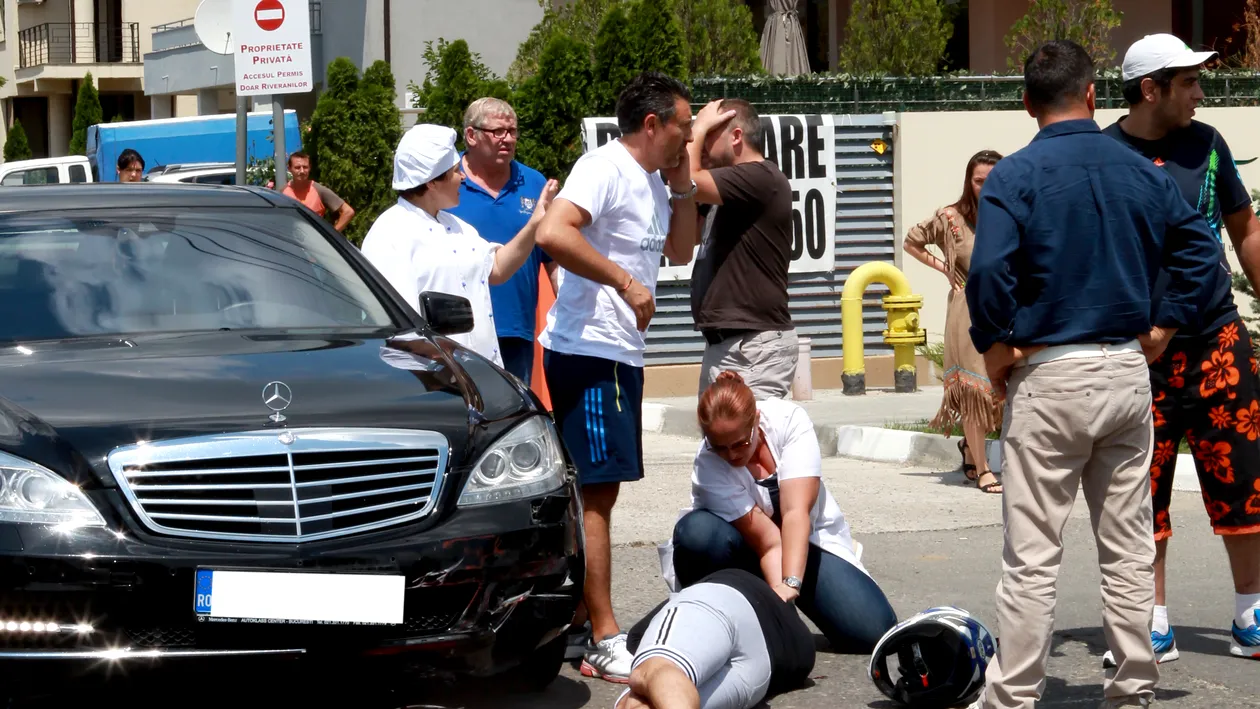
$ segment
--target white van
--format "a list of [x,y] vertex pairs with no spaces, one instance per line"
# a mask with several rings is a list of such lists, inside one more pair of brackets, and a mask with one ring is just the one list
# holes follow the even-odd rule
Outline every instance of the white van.
[[0,186],[15,186],[66,183],[87,183],[93,181],[89,162],[86,156],[66,156],[54,158],[45,158],[7,162],[0,165]]

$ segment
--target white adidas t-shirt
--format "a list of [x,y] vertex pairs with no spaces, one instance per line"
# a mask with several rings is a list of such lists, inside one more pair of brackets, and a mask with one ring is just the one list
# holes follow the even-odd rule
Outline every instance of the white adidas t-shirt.
[[[596,250],[620,266],[654,294],[671,215],[669,190],[659,173],[647,173],[617,139],[580,157],[558,196],[586,210],[593,220],[581,233]],[[645,345],[644,333],[639,331],[633,310],[613,288],[561,270],[557,298],[547,317],[547,325],[539,339],[541,346],[556,352],[597,357],[642,368]]]
[[[701,442],[694,464],[692,483],[692,508],[708,510],[729,523],[739,519],[757,506],[769,517],[774,515],[769,490],[757,484],[747,467],[734,468]],[[777,398],[756,402],[760,415],[760,427],[776,465],[776,472],[779,483],[803,477],[821,478],[821,453],[812,422],[803,408],[792,402]],[[869,575],[857,557],[848,524],[839,506],[820,479],[817,500],[811,512],[812,529],[809,542],[843,559]]]

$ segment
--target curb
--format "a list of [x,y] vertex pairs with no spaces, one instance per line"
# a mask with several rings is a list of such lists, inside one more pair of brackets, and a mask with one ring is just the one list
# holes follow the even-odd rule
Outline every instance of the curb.
[[[846,425],[816,425],[815,430],[823,457],[841,457],[867,461],[903,465],[926,466],[951,471],[960,469],[961,458],[957,446],[958,439],[937,434],[898,430],[874,426]],[[642,412],[644,431],[698,439],[702,437],[694,411],[670,405],[644,402]],[[1190,454],[1178,454],[1174,471],[1173,490],[1200,493],[1201,489],[1193,458]],[[986,446],[989,468],[1001,473],[1001,441],[989,440]]]
[[[824,450],[824,454],[869,461],[908,465],[936,466],[948,470],[958,469],[961,462],[957,438],[947,438],[942,435],[890,429],[880,427],[847,425],[832,428],[834,447],[829,444]],[[1000,471],[1000,447],[997,441],[988,441],[987,454],[992,469]]]
[[[832,426],[832,438],[829,445],[824,444],[823,439],[826,432],[820,428],[819,436],[824,456],[831,456],[902,465],[941,466],[946,470],[959,470],[961,461],[955,438],[947,438],[942,435],[865,426]],[[1173,490],[1187,492],[1200,492],[1201,488],[1193,457],[1189,454],[1178,454],[1174,471]],[[999,440],[989,440],[986,445],[989,467],[996,472],[1001,473],[1001,445]]]
[[694,410],[663,404],[644,402],[642,406],[643,430],[647,432],[652,432],[698,439],[702,437]]

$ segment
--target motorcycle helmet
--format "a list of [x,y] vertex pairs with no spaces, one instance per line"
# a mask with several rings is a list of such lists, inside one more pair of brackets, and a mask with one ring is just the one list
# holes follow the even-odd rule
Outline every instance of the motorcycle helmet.
[[996,651],[994,639],[985,626],[965,610],[948,606],[928,609],[894,626],[878,642],[872,654],[869,667],[870,677],[880,691],[899,705],[916,709],[944,709],[973,702],[983,688],[988,664]]

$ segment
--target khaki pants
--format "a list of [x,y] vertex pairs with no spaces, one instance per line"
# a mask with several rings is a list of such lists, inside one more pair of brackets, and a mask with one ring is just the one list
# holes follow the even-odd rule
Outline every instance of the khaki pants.
[[1110,699],[1151,699],[1159,676],[1150,638],[1154,598],[1154,546],[1149,474],[1153,433],[1149,373],[1141,353],[1110,352],[1106,356],[1059,360],[1015,369],[1009,384],[1003,427],[1004,542],[1002,575],[997,592],[999,651],[989,667],[982,706],[986,709],[1032,709],[1043,691],[1054,620],[1056,585],[1062,554],[1062,535],[1078,489],[1083,486],[1098,549],[1106,640],[1118,664],[1114,677],[1104,680],[1104,695]]
[[739,372],[758,400],[789,397],[799,355],[799,342],[795,330],[779,331],[750,332],[740,336],[730,337],[715,345],[707,345],[703,356],[699,390],[700,396],[724,369]]

